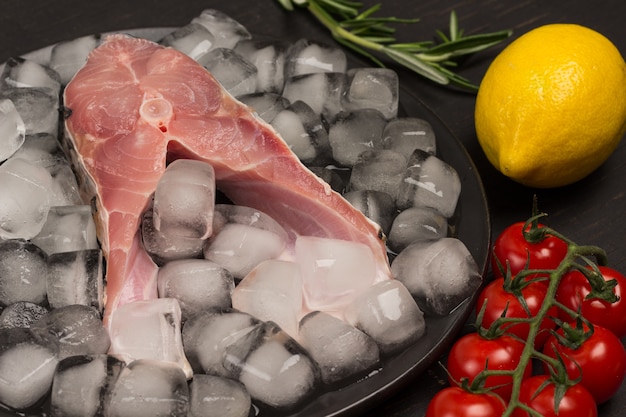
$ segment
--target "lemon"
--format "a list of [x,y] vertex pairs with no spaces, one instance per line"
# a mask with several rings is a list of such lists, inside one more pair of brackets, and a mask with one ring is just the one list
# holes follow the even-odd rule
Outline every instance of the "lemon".
[[511,43],[491,63],[479,87],[475,110],[475,127],[478,140],[489,161],[503,174],[518,182],[531,187],[548,188],[570,184],[584,178],[607,160],[619,143],[626,129],[626,65],[620,53],[608,39],[594,30],[576,24],[549,24],[529,31]]

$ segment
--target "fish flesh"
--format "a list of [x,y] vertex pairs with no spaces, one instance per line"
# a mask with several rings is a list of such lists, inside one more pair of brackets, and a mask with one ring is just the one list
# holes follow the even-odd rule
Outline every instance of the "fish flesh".
[[64,105],[68,113],[65,122],[68,152],[76,168],[84,198],[93,203],[99,239],[107,261],[105,319],[121,304],[156,297],[156,266],[142,246],[139,230],[141,218],[168,163],[179,158],[205,161],[214,167],[217,187],[236,204],[255,208],[277,220],[290,235],[292,251],[296,236],[315,236],[360,242],[370,247],[376,266],[376,280],[392,278],[381,228],[366,217],[303,165],[273,128],[256,116],[250,108],[230,96],[207,70],[185,54],[151,41],[122,34],[107,35],[64,90]]

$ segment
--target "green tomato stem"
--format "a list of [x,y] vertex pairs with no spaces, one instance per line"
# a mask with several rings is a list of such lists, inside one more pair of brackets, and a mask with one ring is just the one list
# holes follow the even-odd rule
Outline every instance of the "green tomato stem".
[[[529,333],[524,346],[519,364],[513,373],[513,381],[511,398],[503,417],[509,417],[515,408],[521,407],[528,411],[528,409],[519,402],[519,394],[524,371],[534,357],[548,363],[556,374],[558,379],[557,383],[567,383],[567,374],[561,362],[542,353],[537,351],[534,346],[535,339],[540,329],[540,325],[547,316],[550,309],[555,305],[559,305],[556,301],[556,294],[561,278],[573,267],[577,264],[576,260],[582,257],[593,256],[602,261],[606,261],[606,254],[601,248],[594,246],[580,246],[571,242],[568,246],[568,251],[565,257],[556,269],[550,272],[550,278],[544,300],[537,314],[528,320],[524,319],[529,325]],[[561,237],[560,233],[554,232],[550,228],[550,235]],[[511,320],[503,319],[503,321],[519,322],[519,320]],[[484,371],[488,376],[491,371]],[[537,412],[532,415],[541,416]]]

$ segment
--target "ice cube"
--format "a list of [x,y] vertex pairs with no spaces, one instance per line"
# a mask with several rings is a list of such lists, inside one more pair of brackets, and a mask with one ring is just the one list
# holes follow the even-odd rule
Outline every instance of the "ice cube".
[[58,349],[55,343],[45,336],[33,333],[30,329],[22,328],[0,329],[0,402],[9,407],[19,410],[28,408],[36,404],[49,392],[53,379],[54,373],[58,363]]
[[59,100],[58,91],[54,91],[47,88],[31,87],[24,87],[22,88],[11,88],[0,91],[0,99],[8,99],[12,101],[24,124],[26,134],[47,133],[54,135],[58,135],[59,111]]
[[58,73],[63,84],[67,84],[73,77],[76,73],[85,63],[88,55],[99,43],[99,36],[95,35],[88,35],[78,38],[58,43],[52,48],[50,60],[50,68]]
[[67,305],[53,310],[32,324],[31,328],[35,333],[51,335],[59,347],[59,359],[71,356],[79,355],[102,354],[108,351],[110,344],[109,336],[102,323],[100,313],[92,307],[81,305]]
[[62,151],[55,136],[47,133],[41,133],[39,134],[27,135],[24,144],[12,157],[27,160],[30,164],[44,168],[50,173],[52,180],[50,187],[50,206],[77,205],[83,204],[82,202],[76,178],[68,161]]
[[436,209],[448,219],[454,215],[461,190],[461,183],[457,172],[451,165],[432,155],[418,149],[410,157],[405,175],[400,185],[396,199],[396,205],[401,210],[411,207],[428,207]]
[[344,179],[338,172],[341,172],[341,170],[335,169],[331,166],[319,167],[321,166],[309,166],[308,169],[314,173],[323,180],[330,185],[333,190],[339,193],[344,193],[347,187],[346,186]]
[[333,121],[341,110],[341,98],[345,84],[345,74],[336,72],[325,72],[323,73],[316,73],[299,75],[286,78],[284,88],[282,93],[284,97],[292,103],[299,101],[305,102],[317,114],[321,116],[328,121]]
[[30,240],[42,249],[49,255],[56,253],[95,249],[98,249],[98,244],[95,225],[92,215],[91,207],[88,205],[71,205],[67,206],[59,206],[51,207],[46,220],[41,231]]
[[370,149],[362,152],[358,157],[353,167],[350,178],[350,190],[356,191],[361,190],[367,190],[383,192],[391,196],[395,199],[402,180],[406,171],[406,158],[401,154],[391,150],[379,149]]
[[237,97],[243,95],[254,93],[256,91],[257,75],[257,69],[253,64],[231,49],[223,48],[215,48],[198,59],[198,62],[208,70],[232,96]]
[[163,38],[159,43],[173,48],[191,57],[192,59],[197,60],[208,53],[214,47],[215,39],[212,33],[205,27],[197,23],[191,23],[177,29]]
[[412,154],[416,149],[420,149],[428,153],[435,155],[437,150],[435,134],[431,125],[428,121],[418,118],[405,117],[392,120],[387,123],[383,132],[383,148],[393,150],[403,155],[408,160]]
[[83,204],[81,197],[77,180],[69,162],[65,159],[61,160],[58,160],[54,163],[47,166],[52,178],[50,202],[52,206],[79,205]]
[[347,57],[341,48],[320,43],[306,39],[300,39],[291,45],[287,52],[285,73],[287,78],[305,74],[318,73],[345,73],[347,66]]
[[302,282],[298,264],[293,262],[274,260],[269,260],[261,263],[256,267],[238,284],[233,293],[232,298],[233,307],[249,314],[263,321],[273,321],[292,337],[296,337],[298,330],[298,322],[300,318],[302,307]]
[[241,365],[241,372],[238,380],[243,383],[253,399],[262,403],[278,409],[292,409],[313,394],[318,385],[319,377],[319,370],[317,366],[294,340],[272,323],[268,322],[264,326],[264,333],[262,343],[252,350]]
[[277,114],[289,106],[289,101],[279,94],[273,93],[251,93],[253,94],[242,95],[238,97],[238,100],[250,107],[250,109],[256,113],[259,117],[267,123],[271,123]]
[[374,191],[364,190],[362,191],[352,191],[348,192],[343,195],[346,200],[371,220],[378,224],[385,234],[389,233],[392,223],[397,213],[394,200],[389,194],[379,191]]
[[180,159],[169,164],[158,183],[154,194],[153,213],[153,218],[155,229],[167,235],[181,236],[187,238],[206,238],[212,234],[213,210],[215,203],[215,174],[211,165],[200,161]]
[[251,350],[258,344],[259,335],[261,331],[261,322],[249,314],[230,309],[211,309],[197,314],[186,321],[183,327],[183,343],[185,352],[195,373],[204,373],[236,379],[239,373],[238,365],[242,363]]
[[124,365],[121,361],[105,354],[91,355],[71,356],[60,361],[53,379],[50,400],[50,411],[52,416],[75,417],[95,417],[103,415],[104,404],[109,386],[114,384]]
[[386,120],[380,111],[373,109],[362,109],[351,112],[343,112],[338,115],[337,120],[329,127],[329,139],[331,146],[334,159],[341,165],[351,167],[356,163],[360,154],[365,151],[373,149],[382,149],[382,133],[386,124]]
[[180,305],[183,323],[190,318],[202,311],[211,308],[226,308],[231,307],[231,295],[234,288],[234,278],[228,270],[211,261],[200,259],[186,259],[169,262],[159,269],[157,280],[159,298],[176,298]]
[[22,240],[14,239],[5,241],[0,243],[0,305],[6,306],[19,301],[26,301],[42,305],[46,300],[46,280],[47,268],[45,252],[32,243]]
[[242,40],[235,46],[234,50],[254,65],[257,69],[257,73],[256,92],[262,92],[279,93],[283,91],[284,82],[285,52],[287,48],[286,44],[278,41]]
[[108,417],[187,417],[189,406],[189,391],[185,373],[176,365],[172,363],[146,359],[133,361],[123,368],[111,389],[110,398],[106,407]]
[[48,88],[54,91],[60,92],[61,82],[59,74],[47,66],[36,62],[32,60],[19,57],[11,57],[6,62],[1,77],[0,85],[4,88],[17,87],[35,87]]
[[188,379],[192,377],[192,370],[185,356],[183,348],[181,333],[181,311],[177,300],[172,298],[161,298],[157,299],[131,302],[118,307],[110,316],[109,329],[111,344],[109,354],[119,355],[125,362],[129,363],[139,359],[146,359],[173,363],[183,370]]
[[181,259],[200,258],[202,254],[205,239],[197,238],[192,238],[170,234],[165,234],[157,230],[154,225],[154,218],[152,206],[150,206],[144,213],[142,217],[141,232],[142,240],[144,247],[153,260],[158,265],[163,265],[170,261]]
[[202,25],[214,35],[214,48],[234,48],[239,41],[251,39],[251,35],[243,25],[224,13],[214,9],[204,9],[200,15],[192,19],[191,23],[196,23]]
[[372,108],[378,110],[388,119],[392,119],[396,117],[398,113],[399,82],[397,73],[394,70],[386,68],[353,68],[347,71],[347,78],[346,89],[343,101],[343,109],[347,111],[366,108]]
[[292,103],[289,107],[277,114],[272,121],[271,124],[281,136],[296,155],[305,165],[324,165],[332,162],[332,155],[327,131],[324,126],[320,116],[313,111],[310,106],[302,101],[297,101]]
[[100,249],[90,249],[77,251],[58,253],[48,256],[47,295],[48,301],[52,309],[77,304],[93,307],[101,314],[103,310],[104,284],[104,269],[102,253]]
[[379,362],[379,348],[375,341],[363,332],[335,317],[323,312],[311,312],[301,320],[298,340],[319,366],[322,380],[326,384],[334,384],[350,378],[356,378],[372,370]]
[[251,399],[250,395],[242,384],[237,381],[217,376],[210,375],[196,374],[190,384],[190,404],[189,417],[249,417],[251,409]]
[[396,253],[400,252],[410,244],[416,241],[432,240],[436,240],[447,236],[448,228],[448,223],[446,218],[436,210],[428,207],[414,207],[401,211],[394,220],[388,235],[387,244],[390,249]]
[[429,314],[442,315],[447,315],[474,292],[483,282],[477,265],[463,242],[455,238],[446,237],[435,241],[414,242],[403,250],[393,261],[391,267],[393,276],[404,284],[415,298],[423,311]]
[[0,162],[1,162],[7,159],[17,151],[23,144],[25,140],[25,134],[26,130],[24,122],[21,116],[10,99],[2,99],[0,102]]
[[256,265],[265,260],[277,258],[285,249],[288,237],[286,232],[281,225],[264,213],[255,209],[243,206],[217,204],[215,210],[214,235],[208,240],[204,250],[204,257],[215,262],[229,270],[236,279],[241,279],[251,271]]
[[66,159],[59,145],[59,143],[55,135],[44,133],[38,133],[40,134],[26,135],[25,138],[24,143],[14,155],[14,157],[23,159],[34,165],[40,166],[46,168],[57,163],[58,161]]
[[296,239],[295,246],[296,262],[300,265],[303,287],[303,292],[306,308],[311,311],[319,310],[324,311],[340,311],[375,281],[375,269],[374,258],[369,247],[359,242],[348,241],[309,236],[300,236]]
[[31,324],[49,312],[49,310],[45,307],[34,303],[23,301],[19,301],[5,307],[0,315],[0,329],[21,327],[24,328],[30,328]]
[[416,303],[408,289],[399,280],[388,280],[378,282],[370,287],[345,309],[345,317],[346,321],[361,330],[375,340],[379,347],[382,354],[387,355],[396,353],[414,343],[425,334],[426,326],[423,312]]
[[48,191],[52,182],[52,178],[46,169],[31,164],[24,160],[17,158],[11,158],[0,166],[0,236],[6,239],[18,238],[29,239],[37,235],[41,230],[46,220],[50,207],[50,196]]

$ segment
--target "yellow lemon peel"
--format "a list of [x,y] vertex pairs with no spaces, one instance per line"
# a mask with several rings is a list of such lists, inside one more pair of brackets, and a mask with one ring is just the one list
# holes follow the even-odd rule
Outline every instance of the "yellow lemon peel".
[[480,85],[476,101],[475,122],[477,137],[489,161],[503,174],[520,183],[537,188],[550,188],[570,184],[587,176],[607,160],[619,143],[626,130],[626,64],[620,53],[608,39],[594,30],[576,24],[550,24],[531,30],[514,41],[497,56],[488,69]]

